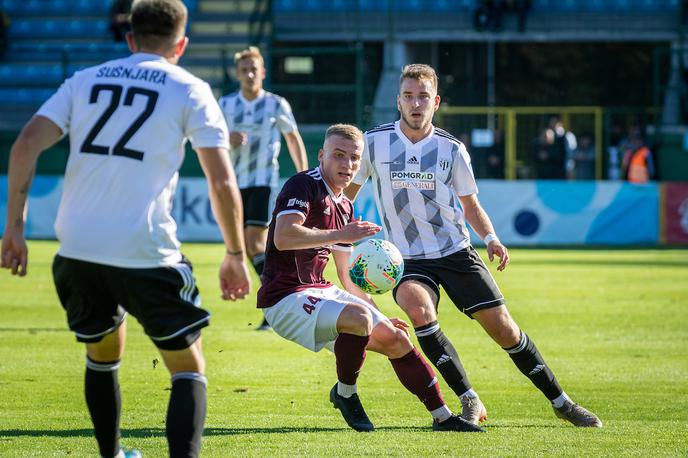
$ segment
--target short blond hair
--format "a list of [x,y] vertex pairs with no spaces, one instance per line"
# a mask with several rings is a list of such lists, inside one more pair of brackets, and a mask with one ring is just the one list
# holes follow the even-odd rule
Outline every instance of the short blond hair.
[[438,77],[435,71],[431,66],[424,64],[410,64],[403,67],[400,78],[400,85],[403,83],[404,79],[411,79],[420,80],[424,79],[429,80],[432,84],[432,85],[436,92],[438,88]]
[[363,135],[362,131],[355,126],[348,124],[339,123],[329,126],[325,135],[325,142],[329,138],[333,136],[337,136],[356,141],[356,142],[363,141]]
[[234,62],[236,66],[240,61],[250,58],[255,58],[259,60],[264,67],[264,60],[259,48],[255,46],[250,46],[245,49],[234,54]]

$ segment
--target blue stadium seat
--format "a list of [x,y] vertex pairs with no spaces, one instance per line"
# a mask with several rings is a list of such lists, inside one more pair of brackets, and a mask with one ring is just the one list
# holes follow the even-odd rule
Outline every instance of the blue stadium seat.
[[38,84],[46,86],[59,84],[63,78],[63,72],[60,65],[22,65],[0,64],[0,84],[5,85]]
[[[274,0],[273,7],[276,12],[307,12],[330,11],[373,11],[382,12],[387,11],[388,7],[387,1],[383,0]],[[472,11],[476,6],[476,0],[394,0],[392,6],[395,11]]]
[[677,11],[679,7],[679,0],[534,0],[533,5],[533,9],[541,11],[565,11],[598,12],[617,11],[621,12],[656,11]]
[[38,39],[43,38],[102,38],[107,35],[109,26],[107,20],[68,20],[16,19],[10,23],[9,34],[10,38]]
[[14,105],[30,105],[35,106],[47,100],[55,91],[55,89],[41,88],[0,88],[0,97],[5,104]]
[[45,16],[54,15],[58,16],[97,15],[107,15],[109,11],[109,2],[101,0],[2,0],[0,4],[10,16]]

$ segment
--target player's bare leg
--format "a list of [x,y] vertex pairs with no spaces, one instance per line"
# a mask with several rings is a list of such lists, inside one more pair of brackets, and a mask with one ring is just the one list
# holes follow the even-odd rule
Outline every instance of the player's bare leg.
[[200,452],[201,440],[206,413],[206,400],[207,380],[204,375],[205,363],[201,346],[201,337],[199,336],[189,347],[178,350],[168,350],[158,349],[171,375],[171,390],[166,421],[166,432],[170,456],[198,456]]
[[86,344],[87,359],[85,377],[85,399],[93,423],[95,436],[98,443],[100,456],[114,457],[121,452],[120,443],[120,426],[121,398],[118,380],[118,369],[124,349],[126,336],[126,321],[123,321],[119,327],[109,334],[105,335],[100,341]]
[[570,422],[577,426],[601,427],[602,423],[597,416],[572,401],[561,388],[555,376],[542,357],[534,343],[518,326],[510,315],[505,305],[481,310],[476,312],[472,315],[481,325],[494,341],[502,347],[509,355],[518,368],[550,401],[557,416]]
[[357,393],[356,381],[366,356],[366,349],[372,329],[372,315],[368,308],[359,304],[347,304],[338,317],[336,326],[338,335],[334,345],[338,381],[332,388],[330,392],[330,400],[335,408],[339,409],[348,425],[357,431],[372,431],[374,427],[364,410]]
[[433,417],[433,426],[434,430],[448,431],[480,432],[482,429],[463,419],[454,415],[444,402],[437,379],[429,364],[412,344],[405,328],[395,325],[393,319],[389,321],[384,321],[376,325],[371,334],[368,349],[383,354],[388,357],[400,381],[408,391],[417,396]]
[[438,297],[431,287],[419,281],[408,280],[401,283],[395,294],[395,300],[411,321],[420,345],[425,355],[441,374],[443,378],[460,399],[462,404],[462,418],[474,424],[478,424],[486,419],[487,415],[485,408],[475,391],[474,391],[453,345],[441,330],[437,320],[436,306]]

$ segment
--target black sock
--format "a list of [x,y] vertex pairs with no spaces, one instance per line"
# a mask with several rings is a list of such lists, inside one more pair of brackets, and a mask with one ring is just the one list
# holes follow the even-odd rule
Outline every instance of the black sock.
[[259,277],[263,276],[262,275],[263,270],[265,261],[265,253],[259,253],[254,256],[251,260],[251,262],[253,266]]
[[451,389],[459,396],[472,388],[455,348],[443,333],[436,320],[433,322],[415,329],[419,344],[429,361],[435,366]]
[[121,400],[118,377],[119,360],[107,362],[96,362],[87,357],[87,365],[85,375],[85,399],[93,423],[95,436],[98,443],[100,456],[107,457],[114,457],[120,450],[119,442],[120,436],[119,426],[121,407]]
[[534,385],[551,401],[561,395],[563,391],[556,379],[553,373],[545,363],[534,343],[526,334],[521,331],[521,337],[518,345],[513,347],[504,349],[509,355],[515,364],[522,373],[531,380]]
[[172,385],[166,420],[166,434],[171,458],[184,457],[196,457],[200,455],[201,441],[206,413],[206,390],[207,380],[202,374],[194,372],[181,372],[173,375],[171,379]]
[[[263,271],[265,260],[265,253],[260,253],[255,255],[251,260],[253,266],[259,277],[261,277]],[[269,324],[264,317],[260,326],[269,326]]]

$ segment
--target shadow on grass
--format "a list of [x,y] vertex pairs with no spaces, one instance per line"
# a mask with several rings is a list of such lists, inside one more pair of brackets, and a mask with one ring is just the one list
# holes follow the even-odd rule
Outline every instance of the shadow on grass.
[[[245,428],[222,428],[212,427],[204,429],[204,436],[229,436],[255,434],[273,434],[339,432],[352,431],[347,427],[334,428],[320,427],[267,427]],[[0,430],[0,438],[19,437],[25,436],[32,437],[93,437],[93,429],[33,430],[7,429],[9,430]],[[122,430],[120,435],[124,438],[136,438],[165,437],[165,428],[140,428]],[[377,432],[431,432],[431,427],[397,426],[376,427]],[[486,427],[488,431],[509,428],[534,428],[543,429],[558,428],[563,427],[556,425],[526,424],[518,425],[495,425]]]

